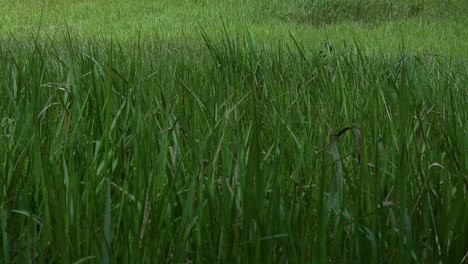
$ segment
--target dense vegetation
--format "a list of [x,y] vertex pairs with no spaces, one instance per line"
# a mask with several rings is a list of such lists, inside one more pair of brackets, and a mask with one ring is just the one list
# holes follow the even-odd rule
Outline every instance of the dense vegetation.
[[[468,171],[468,63],[464,47],[457,47],[454,53],[442,53],[468,37],[466,32],[457,35],[456,40],[430,39],[435,48],[422,48],[405,39],[393,49],[376,36],[376,47],[357,38],[343,43],[338,34],[351,22],[378,28],[398,20],[413,24],[416,18],[439,21],[452,16],[440,25],[452,25],[444,32],[454,32],[463,27],[465,2],[375,1],[358,2],[336,1],[292,1],[289,6],[273,0],[269,6],[261,0],[249,5],[262,17],[280,21],[289,32],[286,39],[272,41],[276,33],[259,38],[260,29],[238,31],[230,19],[244,19],[242,1],[227,1],[231,14],[216,30],[203,25],[212,18],[203,12],[196,30],[185,35],[167,31],[155,39],[145,26],[130,40],[121,32],[112,38],[101,34],[99,27],[92,32],[72,29],[78,20],[72,20],[61,34],[51,35],[48,22],[35,32],[2,35],[0,43],[0,263],[183,263],[463,263],[468,261]],[[333,27],[340,24],[333,35],[312,43],[301,33],[290,29],[290,25],[306,24],[316,29]],[[201,6],[209,11],[224,6],[206,1],[180,1],[181,6]],[[0,6],[14,10],[42,4],[34,1],[8,4],[0,0]],[[75,12],[85,5],[104,5],[107,1],[67,1],[75,4]],[[47,1],[47,15],[60,5],[57,1]],[[173,14],[186,11],[162,1]]]
[[404,44],[407,51],[423,53],[464,56],[468,53],[466,24],[468,23],[468,5],[466,0],[287,0],[159,0],[27,0],[0,0],[0,39],[11,36],[28,42],[31,34],[37,35],[38,31],[50,38],[62,38],[63,32],[70,31],[73,35],[86,39],[90,37],[115,38],[122,42],[133,42],[140,37],[157,41],[170,41],[176,45],[184,44],[189,46],[200,42],[200,25],[213,39],[220,40],[224,38],[222,22],[232,32],[251,33],[259,44],[274,45],[290,42],[290,33],[294,34],[305,46],[318,48],[325,41],[331,39],[336,45],[343,46],[356,39],[359,43],[361,50],[381,50],[394,51]]

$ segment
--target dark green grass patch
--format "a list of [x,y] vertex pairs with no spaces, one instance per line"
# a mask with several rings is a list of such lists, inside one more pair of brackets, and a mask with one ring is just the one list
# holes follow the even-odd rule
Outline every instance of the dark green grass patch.
[[312,26],[323,27],[332,24],[346,22],[351,23],[356,22],[364,24],[371,24],[382,23],[394,20],[407,19],[413,18],[422,14],[426,5],[419,1],[408,1],[404,2],[396,1],[374,1],[372,0],[362,1],[334,0],[332,1],[297,1],[293,4],[287,3],[273,5],[265,4],[265,9],[267,13],[271,13],[283,20],[291,22],[291,21]]
[[79,42],[72,38],[50,42],[32,39],[28,44],[0,43],[0,168],[1,262],[67,263],[93,261],[116,263],[174,263],[187,262],[210,263],[225,262],[282,263],[363,263],[461,263],[466,255],[467,241],[467,107],[468,63],[463,59],[401,52],[366,54],[358,47],[309,49],[293,38],[292,45],[258,46],[252,37],[226,37],[219,43],[204,33],[203,47],[175,47],[153,42],[126,43],[99,41]]

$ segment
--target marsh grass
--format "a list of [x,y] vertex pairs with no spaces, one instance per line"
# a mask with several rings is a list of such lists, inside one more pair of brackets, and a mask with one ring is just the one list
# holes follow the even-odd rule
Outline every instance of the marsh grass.
[[321,27],[342,22],[356,22],[366,24],[373,24],[386,22],[399,19],[408,19],[420,16],[424,11],[425,8],[431,8],[431,5],[420,1],[373,1],[375,0],[361,1],[333,0],[331,1],[294,1],[291,3],[280,2],[270,3],[264,3],[264,10],[278,17],[282,20],[290,21],[294,21],[301,24],[305,24],[317,27]]
[[295,39],[288,45],[265,48],[248,35],[232,37],[227,34],[222,42],[214,42],[203,32],[204,48],[173,48],[160,43],[137,41],[131,44],[108,41],[76,42],[70,35],[61,41],[36,40],[18,45],[5,42],[0,45],[0,110],[1,220],[2,262],[74,263],[95,262],[155,262],[316,263],[330,262],[415,263],[461,263],[468,247],[466,224],[467,214],[467,98],[467,60],[401,52],[390,54],[364,54],[357,45],[344,49],[332,49],[333,43],[320,50],[307,48]]
[[397,50],[403,41],[407,44],[407,53],[434,53],[466,58],[468,33],[465,28],[468,21],[468,2],[464,0],[363,0],[359,1],[351,0],[259,0],[252,1],[238,0],[221,1],[203,0],[137,0],[79,0],[40,0],[20,1],[0,0],[0,37],[2,41],[12,36],[25,42],[29,41],[30,32],[38,32],[42,35],[60,39],[63,34],[70,31],[75,35],[86,39],[98,36],[108,39],[118,39],[122,42],[133,42],[139,37],[156,42],[160,40],[178,45],[182,42],[195,42],[200,39],[197,25],[201,24],[213,40],[222,41],[224,37],[222,30],[222,20],[231,31],[238,30],[245,34],[251,33],[258,42],[267,45],[288,42],[290,32],[294,33],[298,40],[308,46],[319,47],[325,40],[331,40],[336,44],[354,39],[359,39],[361,49],[374,51]]

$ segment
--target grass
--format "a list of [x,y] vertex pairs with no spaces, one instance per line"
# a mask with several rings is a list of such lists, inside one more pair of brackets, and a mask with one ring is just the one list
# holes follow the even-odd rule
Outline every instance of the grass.
[[[403,53],[368,57],[355,48],[347,51],[305,50],[299,45],[267,50],[257,47],[252,39],[236,40],[227,37],[220,47],[206,37],[207,49],[199,51],[173,50],[155,43],[140,43],[124,47],[112,42],[79,46],[72,39],[59,43],[34,43],[25,47],[3,47],[1,67],[2,76],[0,106],[2,117],[2,224],[3,258],[7,261],[70,262],[100,259],[104,262],[129,261],[209,262],[244,261],[339,262],[460,262],[466,253],[466,135],[467,65],[465,60],[450,60],[434,56],[417,57]],[[343,132],[329,148],[330,136],[351,125],[356,136]]]
[[86,39],[98,36],[132,42],[139,38],[177,43],[184,42],[195,42],[199,40],[199,24],[212,38],[222,41],[223,37],[222,26],[223,22],[231,31],[238,31],[243,34],[251,33],[259,43],[273,46],[290,40],[289,36],[292,32],[301,42],[314,47],[320,47],[324,41],[331,40],[337,45],[356,38],[362,50],[394,51],[400,47],[402,42],[406,43],[408,52],[439,54],[467,57],[468,49],[465,44],[468,34],[464,26],[467,22],[468,8],[464,0],[439,1],[401,0],[394,1],[372,0],[359,1],[339,0],[317,1],[293,0],[288,2],[259,0],[253,1],[233,0],[220,2],[203,0],[193,1],[186,0],[178,1],[118,1],[96,0],[90,1],[54,0],[12,1],[0,0],[0,5],[5,15],[0,17],[0,36],[7,36],[11,34],[16,38],[29,39],[32,31],[35,35],[39,25],[42,33],[54,38],[60,38],[64,32],[70,31],[75,35]]
[[[137,9],[152,5],[163,14],[186,17],[186,22],[167,23],[155,39],[147,23],[140,23],[132,41],[124,36],[124,28],[111,37],[103,32],[122,22],[91,27],[85,25],[110,18],[82,16],[82,28],[75,17],[54,36],[51,29],[60,23],[59,2],[48,1],[41,24],[41,35],[23,28],[8,36],[7,32],[18,27],[3,23],[0,47],[0,203],[0,263],[95,263],[179,263],[184,262],[219,263],[464,263],[468,260],[467,207],[468,168],[467,139],[468,63],[464,46],[454,47],[467,38],[463,27],[465,2],[397,2],[370,1],[364,15],[355,17],[366,5],[335,0],[319,9],[320,2],[292,1],[290,7],[274,0],[269,10],[262,1],[255,2],[255,12],[236,1],[216,5],[208,1],[180,1],[181,9],[166,1],[121,7],[139,22],[144,15]],[[86,14],[106,6],[113,17],[116,8],[107,1],[70,1],[70,12]],[[45,2],[1,2],[1,6],[25,15]],[[230,14],[222,27],[206,26],[220,9]],[[322,26],[315,17],[329,15],[329,9],[342,11]],[[253,11],[262,18],[243,28],[243,20]],[[400,39],[381,40],[385,30],[402,35]],[[182,30],[196,17],[201,18],[196,30]],[[434,30],[425,31],[425,20],[435,24]],[[316,11],[313,16],[303,10],[308,7]],[[416,26],[402,33],[402,26]],[[3,20],[16,17],[11,11]],[[438,32],[442,24],[452,26]],[[353,41],[340,42],[352,35]]]

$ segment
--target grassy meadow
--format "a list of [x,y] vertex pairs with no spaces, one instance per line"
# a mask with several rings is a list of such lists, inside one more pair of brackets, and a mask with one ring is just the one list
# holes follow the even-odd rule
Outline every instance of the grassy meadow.
[[0,263],[468,263],[468,57],[467,2],[462,0],[442,1],[327,0],[257,1],[228,0],[94,1],[8,1],[0,1]]

